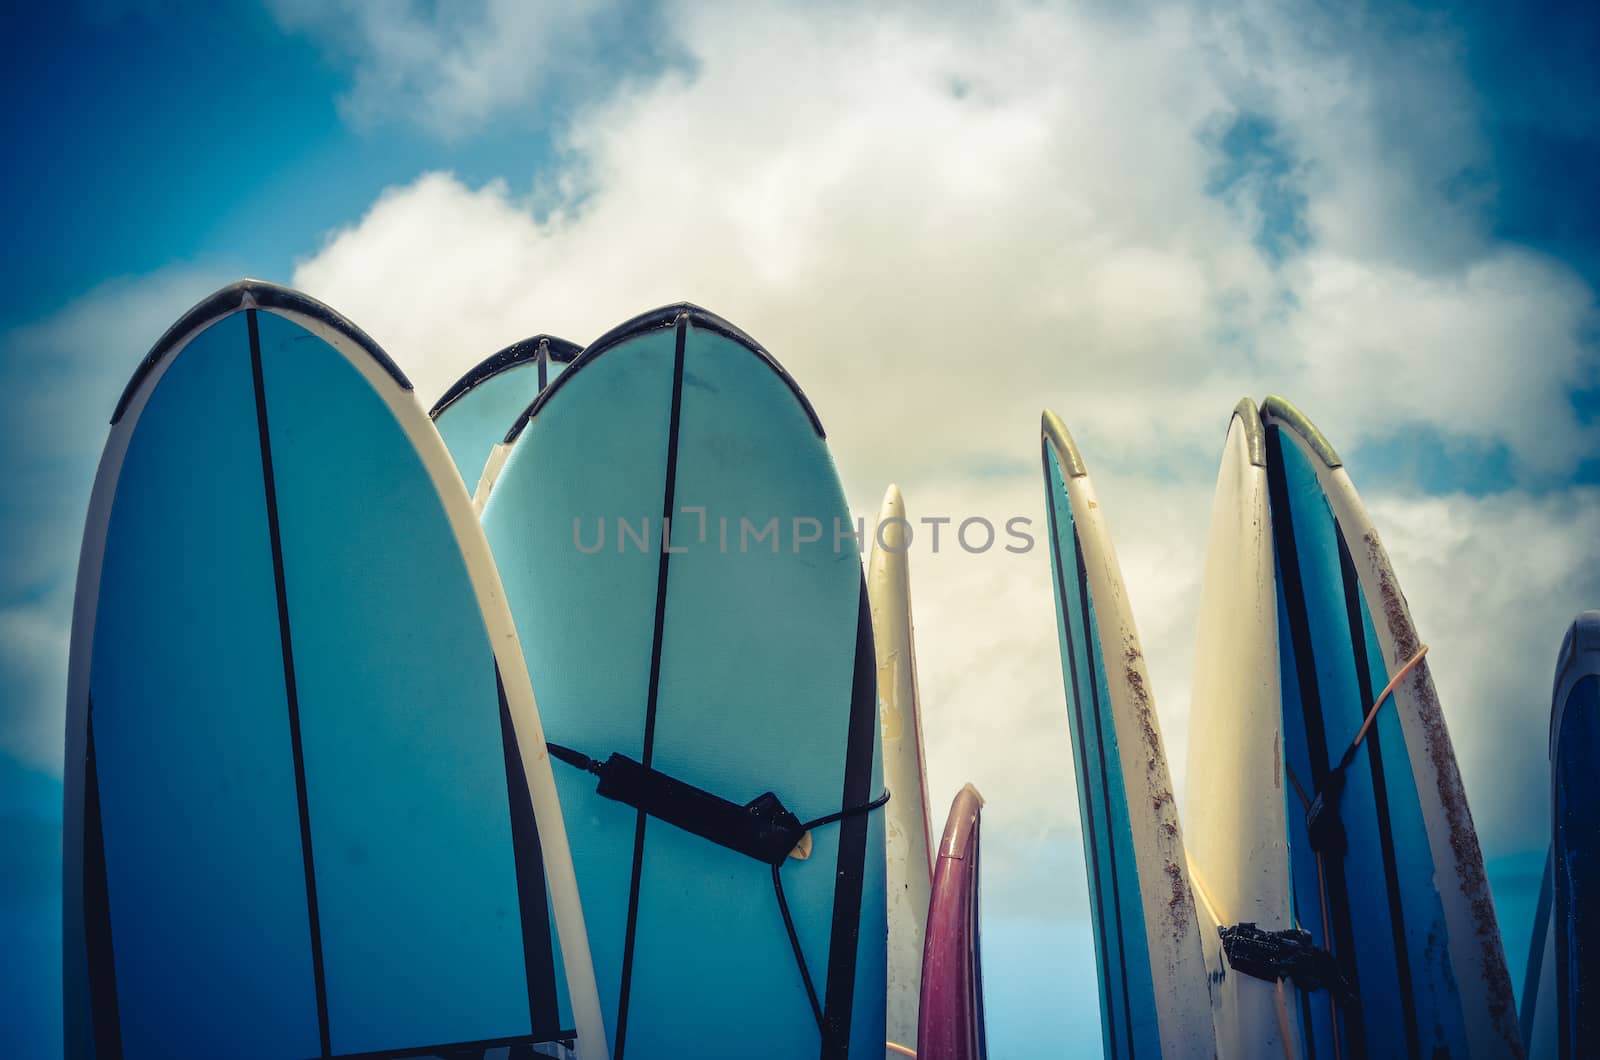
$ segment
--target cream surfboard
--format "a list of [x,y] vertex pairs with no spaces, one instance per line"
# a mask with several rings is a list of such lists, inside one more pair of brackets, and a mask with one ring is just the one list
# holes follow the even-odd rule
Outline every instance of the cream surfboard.
[[1212,513],[1201,589],[1191,703],[1185,837],[1210,981],[1219,1056],[1248,1058],[1305,1055],[1297,1021],[1288,1019],[1286,987],[1232,968],[1225,955],[1220,930],[1247,922],[1266,932],[1278,933],[1294,928],[1285,822],[1285,783],[1279,755],[1278,629],[1263,429],[1255,404],[1247,398],[1239,403],[1230,419]]
[[892,484],[885,494],[873,533],[867,580],[876,652],[885,785],[893,796],[885,808],[888,910],[888,1040],[915,1049],[925,926],[929,907],[932,870],[921,720],[914,644],[908,558],[912,537],[900,491]]

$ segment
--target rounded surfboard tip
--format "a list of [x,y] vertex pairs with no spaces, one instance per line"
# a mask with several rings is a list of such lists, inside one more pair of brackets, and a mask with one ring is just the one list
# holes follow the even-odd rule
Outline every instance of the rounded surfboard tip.
[[565,339],[541,333],[519,341],[500,350],[472,367],[450,386],[429,411],[430,418],[435,419],[473,388],[511,368],[534,360],[543,345],[548,360],[560,364],[569,364],[582,352],[582,347]]
[[1591,609],[1580,613],[1569,626],[1564,636],[1558,659],[1558,672],[1566,669],[1577,654],[1600,650],[1600,610]]
[[1248,396],[1239,400],[1234,409],[1230,421],[1230,429],[1233,418],[1239,420],[1245,435],[1248,457],[1251,464],[1258,467],[1266,467],[1264,427],[1255,402]]
[[1323,434],[1296,405],[1279,395],[1267,395],[1260,407],[1260,418],[1264,424],[1276,424],[1288,428],[1301,437],[1329,469],[1343,466],[1342,460]]
[[528,408],[513,424],[503,440],[506,445],[513,444],[527,425],[563,386],[589,364],[609,350],[633,338],[684,323],[693,327],[722,335],[749,350],[782,379],[800,403],[819,438],[826,438],[826,434],[810,401],[796,381],[768,350],[741,329],[711,311],[687,301],[671,304],[640,314],[607,331],[572,359],[570,366],[535,398]]
[[[873,533],[869,559],[869,581],[874,577],[875,572],[880,575],[889,569],[889,557],[903,557],[909,546],[910,523],[907,519],[904,499],[896,484],[891,483],[886,489],[881,503]],[[899,569],[903,571],[905,561],[901,559],[897,561]]]
[[1584,676],[1600,673],[1600,609],[1582,611],[1567,628],[1559,651],[1552,691],[1552,711],[1549,744],[1550,756],[1554,759],[1556,738],[1561,729],[1561,722],[1571,687]]
[[984,799],[969,781],[955,795],[954,801],[950,802],[950,816],[944,824],[944,836],[939,843],[939,858],[951,858],[960,861],[966,860],[966,855],[978,833],[978,816],[984,806]]
[[965,859],[976,836],[977,824],[984,800],[974,785],[969,782],[955,795],[939,850],[939,858]]
[[1085,476],[1089,473],[1071,434],[1062,419],[1052,411],[1047,409],[1042,412],[1041,427],[1042,436],[1054,449],[1063,472],[1069,477],[1076,478]]
[[188,310],[159,338],[136,368],[119,398],[110,421],[113,426],[119,422],[142,385],[161,362],[196,333],[218,320],[235,312],[248,309],[286,310],[306,317],[343,335],[365,351],[405,390],[413,390],[412,384],[396,364],[371,337],[341,314],[314,298],[294,289],[258,279],[242,278],[208,295]]
[[896,520],[905,520],[905,503],[897,484],[891,483],[887,487],[881,502],[878,517],[878,527]]
[[928,913],[921,979],[916,1046],[920,1056],[976,1060],[986,1055],[978,910],[979,869],[978,822],[983,799],[969,782],[955,795],[939,850]]

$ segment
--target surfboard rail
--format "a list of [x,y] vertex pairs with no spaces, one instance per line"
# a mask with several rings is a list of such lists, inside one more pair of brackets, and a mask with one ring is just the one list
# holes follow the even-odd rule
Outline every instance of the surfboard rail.
[[716,314],[690,302],[680,302],[660,307],[635,316],[604,333],[574,358],[566,370],[542,392],[508,431],[504,440],[507,445],[513,444],[528,424],[567,382],[606,351],[631,339],[655,331],[676,327],[681,319],[698,329],[723,336],[745,347],[772,370],[789,387],[809,418],[819,439],[827,436],[810,400],[795,379],[770,352],[741,329]]
[[506,371],[532,362],[536,364],[541,356],[549,362],[565,365],[571,363],[581,352],[583,347],[557,336],[540,333],[507,346],[477,363],[448,387],[429,410],[429,417],[435,420],[470,391]]

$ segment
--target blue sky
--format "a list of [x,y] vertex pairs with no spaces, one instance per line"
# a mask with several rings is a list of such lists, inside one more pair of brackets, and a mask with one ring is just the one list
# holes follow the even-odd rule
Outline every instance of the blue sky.
[[[688,297],[736,321],[776,351],[819,407],[856,510],[870,512],[892,478],[916,514],[1036,513],[1038,407],[1055,406],[1078,436],[1105,502],[1152,668],[1170,760],[1182,788],[1193,611],[1209,498],[1229,409],[1240,394],[1287,393],[1326,429],[1368,499],[1425,637],[1490,863],[1514,978],[1520,980],[1545,822],[1544,699],[1560,633],[1576,610],[1600,603],[1593,544],[1600,529],[1600,206],[1600,19],[1590,6],[1241,4],[1003,5],[982,19],[956,11],[623,4],[421,6],[276,0],[263,6],[103,0],[4,14],[5,126],[15,161],[0,173],[11,265],[0,303],[1,443],[9,468],[0,497],[0,816],[10,843],[0,893],[0,981],[25,1002],[0,1014],[0,1037],[44,1056],[58,1049],[60,724],[77,537],[111,402],[142,352],[187,305],[242,273],[297,284],[351,316],[397,356],[427,399],[488,351],[540,330],[585,341],[633,312]],[[1005,561],[913,554],[934,802],[973,778],[988,798],[991,1029],[1015,1056],[1097,1036],[1092,1007],[1062,984],[1043,1023],[1033,984],[1083,982],[1081,850],[1043,554]]]

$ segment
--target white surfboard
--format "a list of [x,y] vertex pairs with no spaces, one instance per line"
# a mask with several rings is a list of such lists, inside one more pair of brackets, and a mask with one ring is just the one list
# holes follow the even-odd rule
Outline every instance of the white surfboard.
[[922,732],[915,657],[907,552],[912,540],[899,488],[888,486],[873,533],[867,580],[876,650],[880,721],[885,783],[892,796],[885,808],[888,909],[888,963],[887,1034],[889,1041],[915,1049],[916,1044],[925,923],[929,908],[932,868]]
[[1279,1010],[1288,1002],[1276,984],[1233,971],[1225,957],[1218,929],[1246,921],[1273,933],[1294,927],[1286,834],[1284,780],[1280,757],[1278,635],[1273,553],[1262,425],[1253,401],[1240,401],[1230,422],[1213,506],[1199,608],[1190,724],[1185,837],[1211,988],[1218,1054],[1227,1057],[1268,1058],[1305,1055],[1298,1028]]

